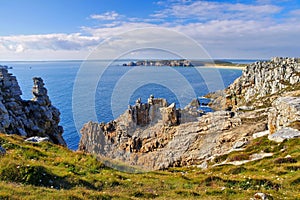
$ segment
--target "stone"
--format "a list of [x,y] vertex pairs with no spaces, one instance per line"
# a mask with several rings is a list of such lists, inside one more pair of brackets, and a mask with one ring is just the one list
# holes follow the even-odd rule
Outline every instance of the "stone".
[[26,137],[27,135],[26,131],[25,130],[21,128],[17,128],[19,134],[22,136]]
[[[207,114],[197,118],[193,121],[184,123],[176,122],[176,116],[181,115],[184,110],[176,110],[175,104],[168,105],[164,99],[150,98],[149,103],[130,106],[126,112],[118,118],[114,120],[113,128],[105,128],[109,124],[104,124],[92,122],[86,123],[81,130],[82,135],[79,146],[79,150],[95,154],[127,163],[134,166],[141,167],[148,170],[157,169],[162,169],[174,166],[181,166],[194,164],[212,155],[221,139],[221,135],[225,132],[241,124],[241,120],[230,112],[221,111]],[[225,151],[229,151],[233,146],[223,148],[219,148]],[[140,118],[143,123],[139,122]]]
[[171,126],[176,125],[177,123],[177,118],[176,107],[175,103],[173,103],[167,107],[164,107],[160,109],[160,110],[162,114],[162,118],[164,125]]
[[47,94],[47,90],[44,86],[44,83],[42,78],[38,77],[34,77],[33,79],[34,85],[32,91],[32,92],[34,96],[32,100],[35,101],[41,105],[46,106],[50,106],[51,104],[51,103]]
[[[209,105],[216,111],[208,113],[199,110],[199,101],[196,99],[183,109],[177,109],[175,104],[170,104],[164,99],[154,98],[153,94],[144,105],[139,98],[135,105],[129,106],[127,111],[112,122],[107,123],[87,122],[80,131],[82,135],[79,146],[79,150],[111,159],[115,161],[149,170],[191,165],[205,168],[206,164],[217,155],[224,155],[244,147],[251,139],[274,133],[268,138],[282,138],[280,131],[293,133],[284,136],[285,138],[298,137],[295,133],[299,127],[299,93],[286,93],[286,89],[298,88],[300,67],[300,59],[275,58],[270,61],[257,62],[249,65],[243,71],[242,76],[237,79],[227,88],[223,91],[219,91],[205,96],[213,100]],[[224,164],[231,164],[238,165],[272,156],[274,153],[258,153],[250,156],[248,160],[230,162]]]
[[200,103],[198,99],[196,98],[195,98],[186,106],[189,107],[194,107],[198,109],[200,107]]
[[0,156],[2,156],[6,154],[6,150],[1,146],[0,147]]
[[272,197],[264,193],[260,192],[256,193],[254,196],[254,200],[269,200],[274,199]]
[[47,137],[43,137],[33,136],[35,137],[31,137],[24,140],[27,142],[35,142],[33,143],[47,142],[49,141],[49,138]]
[[281,129],[281,128],[290,126],[292,123],[296,122],[300,122],[300,97],[294,97],[289,96],[285,97],[280,97],[272,103],[272,108],[269,113],[268,120],[268,128],[271,134],[275,133],[276,131]]
[[203,162],[199,165],[197,165],[197,168],[203,169],[207,169],[208,167],[208,163],[209,162],[205,161]]
[[247,111],[254,110],[254,107],[252,106],[240,106],[242,107],[238,107],[237,110],[238,111]]
[[265,136],[269,134],[269,130],[265,130],[267,131],[264,131],[253,134],[253,136],[252,136],[254,139]]
[[[248,65],[243,71],[242,76],[237,79],[225,90],[223,95],[218,94],[212,99],[211,106],[217,109],[231,109],[236,110],[240,107],[245,108],[252,108],[245,104],[252,103],[254,107],[261,102],[255,100],[258,100],[263,97],[277,94],[280,91],[300,82],[300,64],[300,59],[292,58],[274,58],[269,61],[257,62]],[[215,96],[212,93],[211,96]]]
[[247,145],[248,143],[248,139],[246,138],[242,138],[242,140],[238,141],[233,145],[233,149],[239,149]]
[[52,142],[66,146],[64,139],[62,138],[63,128],[59,126],[60,118],[60,111],[52,105],[48,95],[47,90],[44,86],[43,78],[37,77],[32,78],[34,82],[32,92],[33,96],[33,100],[23,100],[20,95],[22,94],[16,78],[4,68],[0,67],[0,87],[1,91],[0,96],[0,131],[7,134],[17,134],[26,137],[39,136],[44,137],[48,137]]
[[279,130],[275,133],[268,136],[268,139],[279,143],[283,142],[285,139],[289,139],[298,138],[300,137],[300,131],[297,130],[289,127],[284,127],[286,128],[283,128]]

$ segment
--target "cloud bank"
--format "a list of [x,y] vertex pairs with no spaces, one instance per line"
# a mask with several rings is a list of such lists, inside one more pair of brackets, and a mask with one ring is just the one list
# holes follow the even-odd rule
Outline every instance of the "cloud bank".
[[[0,60],[37,60],[60,59],[85,59],[94,48],[105,39],[117,37],[118,34],[138,28],[151,27],[162,27],[177,31],[187,35],[192,38],[204,47],[213,58],[256,58],[260,59],[269,58],[273,56],[288,56],[299,57],[300,43],[300,9],[288,9],[281,4],[276,4],[272,1],[258,1],[252,4],[238,3],[223,3],[211,1],[178,1],[170,0],[168,1],[156,2],[160,9],[155,11],[146,18],[128,17],[120,13],[113,11],[102,13],[95,13],[88,16],[89,20],[94,20],[97,26],[91,27],[84,26],[76,33],[67,34],[65,33],[34,35],[26,35],[4,36],[0,36]],[[120,40],[116,46],[129,45],[133,45]],[[135,42],[145,42],[137,38]],[[156,35],[157,39],[162,38]],[[153,37],[148,33],[149,37]]]

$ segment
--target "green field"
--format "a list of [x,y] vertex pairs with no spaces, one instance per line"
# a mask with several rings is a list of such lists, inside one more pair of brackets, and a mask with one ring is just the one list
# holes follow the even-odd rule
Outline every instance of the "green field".
[[[196,167],[172,168],[168,170],[134,174],[117,171],[106,167],[93,156],[78,152],[74,152],[62,147],[49,143],[43,143],[37,144],[24,142],[20,136],[0,134],[0,145],[6,149],[7,153],[0,157],[0,199],[249,199],[257,192],[262,192],[271,196],[275,199],[300,199],[300,139],[294,139],[278,144],[270,141],[265,137],[256,139],[249,144],[245,150],[218,157],[211,162],[208,169],[204,170]],[[257,161],[250,162],[241,166],[225,165],[210,167],[214,164],[227,160],[234,161],[247,159],[252,153],[273,152],[274,156]]]

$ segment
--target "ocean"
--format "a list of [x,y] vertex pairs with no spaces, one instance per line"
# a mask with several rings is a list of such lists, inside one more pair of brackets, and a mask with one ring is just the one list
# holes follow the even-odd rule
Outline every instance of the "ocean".
[[151,94],[158,98],[166,98],[169,103],[175,102],[177,107],[184,108],[194,97],[198,98],[203,105],[201,109],[208,112],[212,111],[205,105],[210,101],[202,97],[209,92],[225,88],[237,78],[241,75],[242,71],[238,69],[219,69],[199,67],[178,67],[174,68],[166,67],[126,67],[121,64],[127,61],[117,61],[107,66],[107,62],[101,61],[96,61],[84,63],[80,61],[49,61],[45,62],[7,62],[1,64],[13,67],[9,71],[15,75],[23,93],[22,99],[31,99],[32,95],[33,77],[42,77],[48,92],[52,104],[60,110],[61,114],[61,120],[60,125],[64,127],[64,132],[63,136],[67,143],[68,147],[73,150],[77,150],[80,137],[79,131],[81,126],[90,120],[101,122],[108,122],[121,114],[127,109],[129,104],[133,105],[138,98],[141,98],[142,102],[146,102]]

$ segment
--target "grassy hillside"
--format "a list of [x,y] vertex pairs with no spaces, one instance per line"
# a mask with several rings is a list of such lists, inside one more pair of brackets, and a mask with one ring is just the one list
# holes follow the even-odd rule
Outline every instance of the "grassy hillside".
[[25,142],[19,137],[0,134],[0,145],[7,150],[7,154],[0,157],[0,199],[147,199],[151,198],[162,199],[249,199],[257,192],[263,192],[270,195],[275,199],[300,199],[300,139],[286,141],[280,144],[268,141],[265,137],[256,139],[250,143],[243,152],[233,152],[228,155],[217,157],[211,165],[227,160],[233,161],[246,159],[254,153],[267,152],[273,152],[274,156],[245,164],[240,166],[224,165],[213,167],[203,170],[196,167],[182,168],[172,168],[168,170],[136,174],[120,172],[106,167],[93,156],[71,151],[59,146],[48,143],[33,144]]

